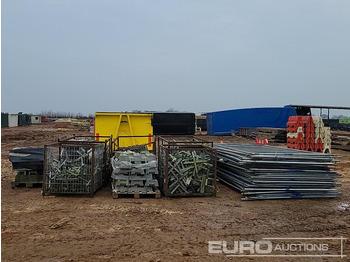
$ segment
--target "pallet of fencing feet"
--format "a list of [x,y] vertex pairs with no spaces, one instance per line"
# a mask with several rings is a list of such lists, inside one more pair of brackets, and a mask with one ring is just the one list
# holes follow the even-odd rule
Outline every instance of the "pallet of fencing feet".
[[154,198],[159,199],[161,195],[160,190],[157,189],[153,187],[140,187],[134,186],[136,187],[129,187],[122,186],[118,187],[114,187],[112,191],[112,196],[114,199],[123,198]]
[[158,172],[156,157],[155,155],[147,151],[136,152],[130,151],[117,151],[111,159],[113,170],[111,177],[112,179],[112,194],[113,198],[126,197],[140,198],[141,197],[149,197],[160,198],[160,192],[157,187],[159,186],[157,178]]

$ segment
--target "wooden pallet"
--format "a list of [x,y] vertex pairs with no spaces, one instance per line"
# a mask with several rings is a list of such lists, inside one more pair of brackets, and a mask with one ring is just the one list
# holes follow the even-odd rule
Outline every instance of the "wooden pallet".
[[132,198],[138,199],[139,198],[148,198],[146,197],[152,198],[159,199],[161,195],[160,190],[150,191],[132,191],[128,190],[130,191],[124,191],[112,192],[112,196],[114,199],[131,197]]
[[15,181],[11,182],[11,188],[14,189],[16,187],[24,187],[29,188],[38,187],[42,187],[42,182],[34,182],[30,181],[24,182],[18,182]]

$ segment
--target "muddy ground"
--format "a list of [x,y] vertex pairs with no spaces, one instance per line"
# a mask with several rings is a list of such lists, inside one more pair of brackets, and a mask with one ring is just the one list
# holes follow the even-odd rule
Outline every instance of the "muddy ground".
[[[20,146],[41,146],[75,134],[88,134],[76,129],[60,129],[52,125],[34,125],[27,127],[3,128],[1,135],[1,252],[3,261],[153,261],[283,261],[320,261],[321,258],[315,258],[227,257],[223,254],[208,254],[208,240],[224,240],[231,244],[235,240],[261,240],[266,237],[329,238],[347,237],[344,247],[345,258],[323,258],[324,261],[347,261],[350,257],[350,152],[335,150],[331,153],[341,156],[336,170],[344,177],[338,180],[342,183],[342,198],[310,200],[241,201],[239,193],[226,186],[219,183],[219,191],[216,198],[136,199],[130,198],[112,199],[110,188],[104,188],[95,194],[95,198],[75,196],[56,197],[48,196],[42,197],[40,188],[21,188],[11,189],[10,182],[14,180],[15,174],[8,159],[10,149]],[[207,137],[213,141],[253,143],[245,138],[224,137]]]

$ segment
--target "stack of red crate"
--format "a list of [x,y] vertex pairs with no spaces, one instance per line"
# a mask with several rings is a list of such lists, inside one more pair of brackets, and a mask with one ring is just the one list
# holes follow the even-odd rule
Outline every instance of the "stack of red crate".
[[305,150],[304,137],[305,139],[304,130],[304,125],[303,121],[302,116],[290,116],[287,125],[287,147],[296,149]]
[[[321,117],[303,116],[290,116],[287,125],[287,147],[302,150],[318,152],[324,152],[324,129],[323,122]],[[327,139],[327,144],[330,143]]]

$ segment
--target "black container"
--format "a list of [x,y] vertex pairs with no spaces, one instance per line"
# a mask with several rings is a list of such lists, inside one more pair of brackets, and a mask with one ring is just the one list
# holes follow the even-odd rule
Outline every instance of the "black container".
[[195,132],[195,113],[154,113],[152,118],[153,134],[156,135],[193,135]]
[[200,128],[200,131],[207,131],[207,121],[206,116],[197,116],[196,118],[196,122],[197,128]]
[[18,112],[18,126],[23,126],[30,125],[31,123],[31,116],[27,114],[24,114],[20,112],[19,114]]

